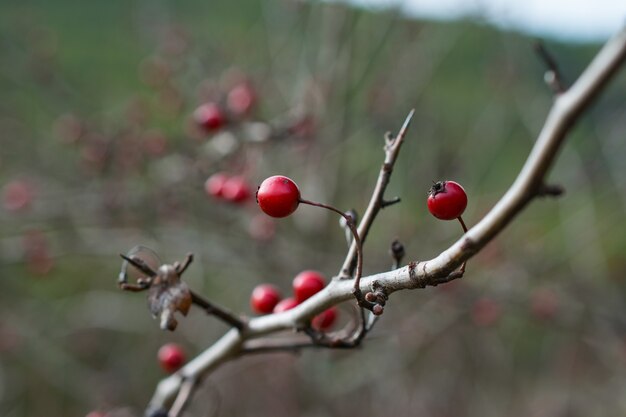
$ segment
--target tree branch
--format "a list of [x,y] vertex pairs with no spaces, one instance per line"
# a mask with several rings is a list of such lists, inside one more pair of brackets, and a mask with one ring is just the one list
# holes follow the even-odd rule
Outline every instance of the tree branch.
[[[405,289],[422,288],[455,279],[453,271],[479,251],[512,221],[531,200],[541,194],[546,175],[565,137],[582,113],[602,90],[626,57],[626,30],[623,30],[607,43],[569,90],[557,96],[536,142],[521,171],[513,184],[487,215],[454,244],[434,259],[421,262],[412,262],[402,268],[361,278],[360,289],[367,292],[376,285],[383,287],[386,294]],[[286,329],[303,329],[310,318],[333,305],[352,298],[352,282],[345,280],[334,280],[323,290],[293,309],[282,313],[259,317],[251,320],[243,331],[232,329],[214,344],[186,365],[176,374],[161,381],[150,403],[147,415],[151,415],[152,410],[163,410],[171,405],[186,378],[200,379],[222,364],[247,352],[241,349],[245,341]],[[402,135],[410,119],[410,114],[402,130],[396,139],[397,145],[392,144],[386,154],[386,158],[368,209],[359,227],[359,235],[364,238],[380,206],[381,197],[389,178],[385,172],[385,166],[396,158]],[[355,248],[354,243],[341,271],[349,271],[353,262]]]

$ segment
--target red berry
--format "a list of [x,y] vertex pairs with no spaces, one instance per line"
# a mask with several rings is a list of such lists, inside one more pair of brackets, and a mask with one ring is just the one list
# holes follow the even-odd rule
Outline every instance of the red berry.
[[267,314],[272,313],[275,307],[279,302],[281,298],[280,292],[274,285],[268,284],[260,284],[254,288],[251,297],[251,306],[254,311],[260,314]]
[[263,181],[258,189],[256,194],[257,202],[262,211],[270,216],[279,218],[288,216],[296,210],[300,201],[300,192],[297,185],[290,179],[284,176],[277,175],[268,178]]
[[225,117],[220,107],[214,103],[205,103],[197,108],[194,113],[193,116],[197,124],[204,128],[205,132],[212,133],[220,129],[225,123]]
[[106,417],[106,415],[104,412],[96,411],[91,411],[84,417]]
[[227,200],[236,203],[240,203],[246,201],[250,197],[251,193],[250,189],[247,183],[243,177],[239,176],[233,176],[226,181],[223,185],[222,190],[222,196]]
[[233,88],[228,94],[227,99],[227,104],[228,108],[234,115],[241,116],[247,114],[253,107],[256,101],[256,96],[252,86],[248,83],[241,83]]
[[163,345],[159,350],[158,353],[158,359],[161,366],[166,372],[171,373],[175,372],[182,367],[185,361],[185,355],[183,349],[179,346],[175,344],[171,343]]
[[306,270],[299,273],[293,280],[293,289],[295,298],[298,303],[301,303],[323,289],[325,285],[324,277],[318,272],[310,270]]
[[436,217],[443,220],[452,220],[460,217],[463,213],[467,205],[467,196],[462,186],[453,181],[440,181],[431,186],[427,203],[429,211]]
[[286,298],[282,300],[277,304],[276,305],[273,310],[274,313],[280,313],[291,309],[297,306],[298,302],[294,299],[296,298]]
[[26,210],[30,205],[33,199],[33,190],[27,182],[20,180],[13,180],[6,184],[3,189],[3,206],[7,211],[16,212]]
[[229,178],[227,174],[219,172],[212,175],[205,181],[204,188],[206,193],[210,196],[219,198],[223,196],[224,185]]
[[318,315],[313,318],[311,323],[313,328],[320,330],[326,330],[333,326],[338,316],[338,312],[336,307],[331,307]]

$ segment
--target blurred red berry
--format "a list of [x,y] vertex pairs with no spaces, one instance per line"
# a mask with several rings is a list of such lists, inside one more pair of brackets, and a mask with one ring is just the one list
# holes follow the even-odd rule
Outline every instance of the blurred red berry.
[[262,211],[270,216],[279,218],[288,216],[296,210],[300,201],[300,192],[297,185],[287,177],[278,175],[267,178],[263,181],[257,191],[256,196],[257,202]]
[[325,285],[325,279],[318,271],[306,270],[299,273],[293,280],[293,290],[295,298],[299,304],[309,298],[323,289]]
[[106,413],[98,411],[91,411],[84,417],[106,417]]
[[431,187],[427,201],[428,208],[432,215],[439,219],[446,220],[452,220],[460,217],[463,213],[467,205],[467,196],[463,188],[457,183],[453,181],[439,181]]
[[253,107],[256,101],[256,95],[250,83],[240,83],[230,90],[227,97],[227,106],[230,112],[238,116],[246,115]]
[[195,121],[200,126],[208,133],[213,133],[222,128],[226,120],[223,112],[217,104],[213,103],[205,103],[196,109],[193,115]]
[[218,172],[210,176],[205,182],[204,187],[205,191],[209,196],[214,197],[223,197],[224,185],[229,178],[227,174],[222,172]]
[[273,310],[273,313],[280,313],[291,309],[297,306],[298,302],[293,298],[289,297],[282,300],[277,304],[276,305]]
[[242,176],[233,176],[226,181],[223,185],[222,190],[222,194],[223,198],[231,202],[237,203],[241,203],[247,201],[251,196],[251,192],[250,188],[245,180]]
[[487,327],[496,323],[501,315],[501,306],[494,300],[488,297],[484,297],[477,300],[472,307],[472,318],[475,325],[482,327]]
[[158,354],[158,359],[161,366],[166,372],[171,373],[175,372],[182,367],[186,360],[185,355],[183,350],[178,344],[169,343],[164,345],[159,349]]
[[23,211],[30,207],[34,196],[34,192],[31,186],[28,182],[21,180],[12,180],[5,185],[3,189],[3,205],[5,210],[13,212]]
[[313,328],[320,330],[327,330],[332,327],[336,320],[338,316],[338,312],[337,308],[333,306],[313,318],[311,323]]
[[254,312],[261,314],[267,314],[272,313],[275,307],[279,302],[281,298],[280,291],[274,285],[268,284],[260,284],[253,289],[250,302]]

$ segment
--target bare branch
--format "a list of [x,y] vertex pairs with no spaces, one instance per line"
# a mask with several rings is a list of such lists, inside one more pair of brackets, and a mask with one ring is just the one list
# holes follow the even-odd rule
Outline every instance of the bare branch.
[[239,317],[224,308],[212,303],[192,290],[191,292],[192,302],[195,305],[205,310],[208,314],[213,315],[220,319],[226,323],[240,330],[245,327],[245,322]]
[[[384,194],[388,184],[401,147],[415,111],[413,108],[407,116],[396,137],[390,135],[386,135],[385,142],[385,159],[380,171],[372,196],[357,230],[363,244],[378,213],[381,209],[391,204],[384,201]],[[338,276],[351,277],[353,274],[355,266],[355,257],[357,253],[357,244],[353,242],[342,266]]]
[[[360,284],[361,291],[368,291],[380,285],[388,295],[399,290],[421,288],[442,283],[456,278],[454,271],[480,250],[511,222],[531,200],[539,195],[547,173],[566,135],[571,129],[581,114],[604,88],[626,57],[626,30],[623,30],[605,45],[588,67],[570,89],[557,97],[535,144],[520,173],[510,188],[487,215],[454,244],[434,259],[421,262],[412,262],[402,268],[362,278]],[[303,329],[310,318],[333,305],[351,298],[353,286],[349,280],[334,280],[323,290],[291,310],[250,320],[244,332],[233,328],[214,344],[186,365],[176,374],[161,381],[151,401],[149,409],[162,409],[169,406],[177,395],[185,378],[201,378],[222,364],[242,354],[242,346],[245,341],[286,329]],[[386,160],[372,198],[374,203],[370,204],[359,227],[359,236],[365,237],[378,210],[380,198],[389,178],[384,172],[389,159],[395,160],[397,150],[386,152]],[[350,271],[356,249],[353,243],[351,252],[346,259],[342,271]],[[404,129],[394,141],[401,141]],[[399,144],[392,144],[391,148],[399,148]],[[410,121],[411,112],[405,125]]]

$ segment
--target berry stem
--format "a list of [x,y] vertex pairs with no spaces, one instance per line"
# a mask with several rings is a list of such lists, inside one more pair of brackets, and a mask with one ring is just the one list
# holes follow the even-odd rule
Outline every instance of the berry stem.
[[362,243],[360,238],[353,218],[335,207],[321,203],[311,201],[300,198],[299,203],[327,209],[336,213],[343,217],[346,221],[346,225],[350,230],[354,238],[354,242],[356,246],[357,261],[353,291],[358,303],[361,307],[365,307],[371,310],[374,304],[365,300],[360,289],[360,279],[362,275],[363,258],[362,249]]
[[457,218],[461,225],[465,234],[466,233],[468,232],[468,229],[461,216],[460,216]]

